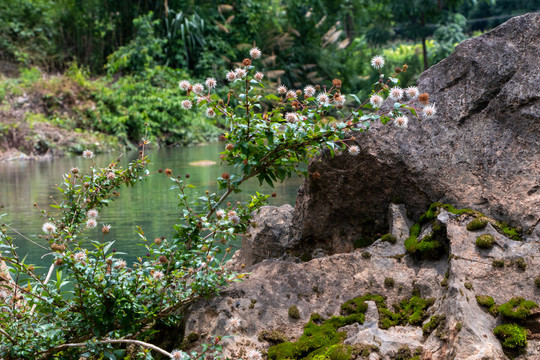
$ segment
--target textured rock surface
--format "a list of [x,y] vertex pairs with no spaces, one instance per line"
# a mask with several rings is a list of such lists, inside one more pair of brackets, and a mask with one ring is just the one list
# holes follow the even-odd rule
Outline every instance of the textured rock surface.
[[540,230],[537,225],[540,220],[540,68],[538,57],[540,51],[540,13],[534,13],[514,18],[490,32],[461,43],[452,55],[423,74],[417,84],[422,92],[428,92],[438,111],[434,118],[420,122],[411,120],[408,129],[402,130],[394,127],[374,124],[368,133],[356,135],[361,154],[354,157],[347,154],[331,159],[313,161],[308,171],[321,173],[320,179],[309,178],[300,191],[295,213],[296,237],[302,240],[299,246],[325,246],[333,252],[351,251],[353,241],[362,236],[388,232],[384,219],[387,215],[385,210],[393,198],[400,198],[411,212],[412,219],[424,211],[430,203],[437,201],[473,208],[497,219],[507,221],[540,238]]
[[241,249],[235,256],[234,260],[235,264],[244,264],[248,266],[255,264],[266,259],[280,257],[285,254],[286,250],[291,248],[290,242],[292,238],[292,219],[294,210],[291,205],[285,204],[280,207],[270,206],[265,206],[260,209],[259,213],[253,217],[252,224],[256,224],[255,228],[252,225],[249,229],[248,236],[243,239]]
[[[373,359],[393,359],[400,346],[407,345],[412,349],[421,348],[424,359],[506,359],[500,344],[493,334],[493,329],[502,322],[501,317],[495,318],[477,304],[475,295],[491,295],[497,304],[501,304],[518,295],[540,303],[540,292],[533,282],[540,264],[540,243],[513,241],[501,235],[489,224],[485,229],[472,232],[465,229],[472,217],[468,215],[457,216],[441,210],[437,218],[445,227],[451,255],[438,261],[416,261],[404,254],[402,243],[393,244],[378,241],[366,249],[314,259],[308,262],[277,260],[266,260],[248,269],[249,278],[228,288],[220,298],[198,304],[186,320],[186,334],[196,333],[204,339],[210,335],[234,335],[225,341],[225,355],[237,360],[253,349],[265,351],[272,345],[258,338],[262,330],[278,330],[294,341],[301,335],[303,327],[312,313],[319,313],[325,318],[339,314],[341,304],[350,299],[370,292],[385,296],[389,308],[410,295],[416,287],[424,298],[432,297],[437,300],[429,310],[429,316],[446,314],[446,322],[425,338],[421,328],[412,326],[397,326],[384,330],[377,326],[378,314],[370,303],[364,324],[352,324],[341,329],[347,332],[346,344],[378,345],[379,351],[371,354]],[[497,244],[488,250],[479,249],[475,244],[476,237],[486,233],[493,235]],[[540,359],[540,340],[529,340],[528,352],[519,359]],[[288,310],[291,305],[298,306],[300,319],[289,318]],[[538,322],[535,315],[530,320],[529,329],[538,336]],[[505,268],[493,268],[492,260],[504,260]],[[231,330],[232,318],[240,319],[240,329]],[[515,261],[522,257],[527,265],[525,269],[518,267]],[[385,286],[386,277],[394,278],[394,287]],[[394,222],[401,217],[400,212],[390,211],[396,217],[389,220]],[[362,255],[365,250],[371,254],[370,259]],[[446,285],[440,285],[446,277]]]

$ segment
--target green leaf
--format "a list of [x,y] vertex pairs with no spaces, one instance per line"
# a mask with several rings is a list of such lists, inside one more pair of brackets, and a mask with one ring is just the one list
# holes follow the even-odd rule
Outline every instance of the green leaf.
[[357,95],[353,94],[349,94],[349,96],[353,97],[357,102],[357,103],[361,104],[361,102],[359,98],[358,99]]

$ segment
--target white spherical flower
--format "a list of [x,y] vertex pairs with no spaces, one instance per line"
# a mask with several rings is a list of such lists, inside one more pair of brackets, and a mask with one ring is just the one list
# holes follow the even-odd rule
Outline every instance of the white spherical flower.
[[242,78],[246,76],[247,73],[245,69],[240,68],[236,68],[235,71],[235,73],[238,78]]
[[286,94],[286,98],[289,99],[296,99],[297,97],[296,92],[292,90],[289,90]]
[[384,65],[385,61],[383,57],[381,56],[376,56],[372,58],[371,63],[372,67],[373,67],[376,69],[381,69]]
[[423,108],[423,110],[424,116],[429,118],[430,117],[434,116],[436,113],[436,109],[434,105],[428,105]]
[[173,350],[171,353],[171,359],[176,360],[184,360],[182,359],[186,358],[183,352],[178,350]]
[[238,214],[233,210],[230,210],[227,214],[228,217],[235,216]]
[[187,91],[191,88],[191,86],[189,82],[190,81],[184,80],[183,80],[179,82],[179,86],[182,90]]
[[394,87],[390,89],[389,95],[391,99],[396,100],[400,100],[403,96],[403,89],[402,89],[399,87]]
[[240,218],[238,216],[234,215],[230,216],[229,215],[229,220],[234,224],[238,224],[240,222]]
[[98,218],[99,214],[97,210],[93,209],[89,210],[88,209],[87,216],[89,218],[95,219]]
[[181,105],[183,109],[187,110],[191,109],[193,105],[191,101],[186,99],[181,102]]
[[47,222],[43,224],[42,228],[43,232],[51,234],[55,232],[56,232],[57,227],[52,223],[51,222]]
[[327,105],[329,103],[329,99],[328,95],[324,93],[320,93],[317,97],[317,102],[322,105]]
[[205,82],[206,86],[210,89],[215,88],[217,84],[217,82],[215,78],[207,78]]
[[252,59],[258,59],[260,58],[262,54],[260,50],[256,47],[255,47],[250,50],[250,55]]
[[127,264],[125,260],[121,259],[118,259],[116,263],[115,269],[116,268],[118,269],[125,268]]
[[314,95],[316,91],[315,87],[309,85],[304,88],[304,96],[308,98],[314,96]]
[[288,112],[287,114],[286,112],[285,118],[288,122],[292,123],[296,121],[297,119],[297,114],[292,112]]
[[91,218],[87,220],[86,224],[86,228],[91,229],[96,227],[97,225],[97,221],[93,218]]
[[225,211],[221,209],[220,209],[216,211],[216,216],[218,219],[222,219],[225,215]]
[[116,176],[114,172],[108,172],[106,176],[109,181],[110,179],[110,181],[116,178],[114,177]]
[[226,75],[226,79],[231,82],[235,80],[236,80],[236,73],[233,71],[229,71]]
[[159,280],[163,279],[164,275],[164,273],[163,272],[158,270],[159,271],[155,271],[153,274],[154,279],[159,281]]
[[209,118],[215,117],[216,114],[213,108],[208,108],[206,111],[206,116],[211,117]]
[[261,80],[264,78],[264,74],[260,72],[257,72],[254,76],[255,80],[259,81],[263,81]]
[[408,97],[412,99],[416,98],[419,94],[419,92],[418,88],[414,86],[411,86],[407,88],[406,87],[405,91]]
[[84,150],[82,154],[83,158],[90,159],[92,158],[94,154],[93,153],[91,150]]
[[74,254],[74,259],[79,262],[86,260],[87,256],[85,252],[81,251]]
[[346,99],[344,95],[340,94],[336,94],[335,96],[334,94],[334,102],[339,105],[344,105],[346,101]]
[[263,358],[261,352],[260,352],[257,350],[251,350],[247,355],[249,360],[262,360]]
[[282,95],[286,93],[287,93],[287,89],[284,85],[280,85],[277,89],[278,94],[282,94]]
[[397,127],[406,128],[407,128],[408,122],[408,118],[405,116],[400,116],[395,118],[394,123]]
[[349,147],[348,151],[350,155],[355,156],[359,154],[360,150],[358,146],[354,145]]
[[193,85],[193,90],[195,93],[199,93],[199,94],[203,92],[204,90],[204,86],[202,84],[198,83],[197,83]]
[[375,94],[371,96],[369,101],[372,106],[376,107],[380,107],[383,101],[383,98],[379,95]]
[[230,319],[229,324],[229,328],[236,331],[237,330],[239,330],[241,326],[241,320],[235,317],[234,317]]

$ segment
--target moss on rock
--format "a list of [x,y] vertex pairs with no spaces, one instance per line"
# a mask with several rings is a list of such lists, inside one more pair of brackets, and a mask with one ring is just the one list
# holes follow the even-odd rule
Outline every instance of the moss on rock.
[[475,231],[483,229],[487,226],[488,222],[488,220],[484,218],[476,218],[474,219],[468,223],[466,227],[468,231]]
[[522,297],[515,297],[506,303],[499,306],[498,309],[501,315],[503,315],[505,318],[519,321],[524,320],[527,316],[531,314],[531,309],[538,308],[538,304],[532,301],[523,299]]
[[490,234],[484,234],[482,235],[477,237],[476,242],[476,246],[483,249],[488,249],[492,247],[495,241],[494,237]]

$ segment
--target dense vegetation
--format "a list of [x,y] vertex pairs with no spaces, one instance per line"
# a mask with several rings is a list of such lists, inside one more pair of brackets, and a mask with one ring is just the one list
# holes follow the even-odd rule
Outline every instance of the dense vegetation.
[[[65,127],[111,135],[122,144],[129,144],[140,138],[142,126],[148,121],[150,136],[164,144],[179,144],[200,141],[216,135],[210,126],[196,114],[186,118],[174,110],[180,100],[174,85],[182,78],[203,79],[211,75],[223,84],[225,73],[254,45],[262,50],[262,67],[267,85],[283,84],[290,88],[301,88],[309,83],[316,84],[326,79],[342,78],[342,93],[366,97],[377,75],[369,72],[369,58],[382,53],[390,68],[409,65],[401,80],[403,86],[412,85],[423,70],[447,56],[460,41],[479,32],[492,28],[512,16],[540,9],[540,0],[507,1],[503,0],[418,0],[402,2],[388,0],[286,1],[270,0],[258,1],[252,0],[224,1],[218,5],[213,1],[173,0],[145,0],[134,2],[127,0],[5,0],[0,3],[0,72],[11,77],[19,77],[23,68],[38,67],[43,74],[78,70],[79,85],[64,87],[65,92],[60,94],[45,86],[40,101],[45,102],[46,111],[31,109],[30,115],[17,121],[41,119]],[[3,78],[0,87],[0,97],[6,110],[15,108],[15,97],[37,90],[31,86],[14,88]],[[36,150],[13,142],[2,147],[21,147],[29,151],[46,152],[55,144],[43,144]],[[68,96],[75,101],[68,111],[58,113],[58,106]],[[76,143],[63,150],[74,151],[86,148],[87,144]],[[4,125],[3,135],[11,135],[9,125]],[[88,79],[107,76],[96,82]],[[2,123],[10,116],[0,116]],[[80,74],[85,74],[82,85]]]

